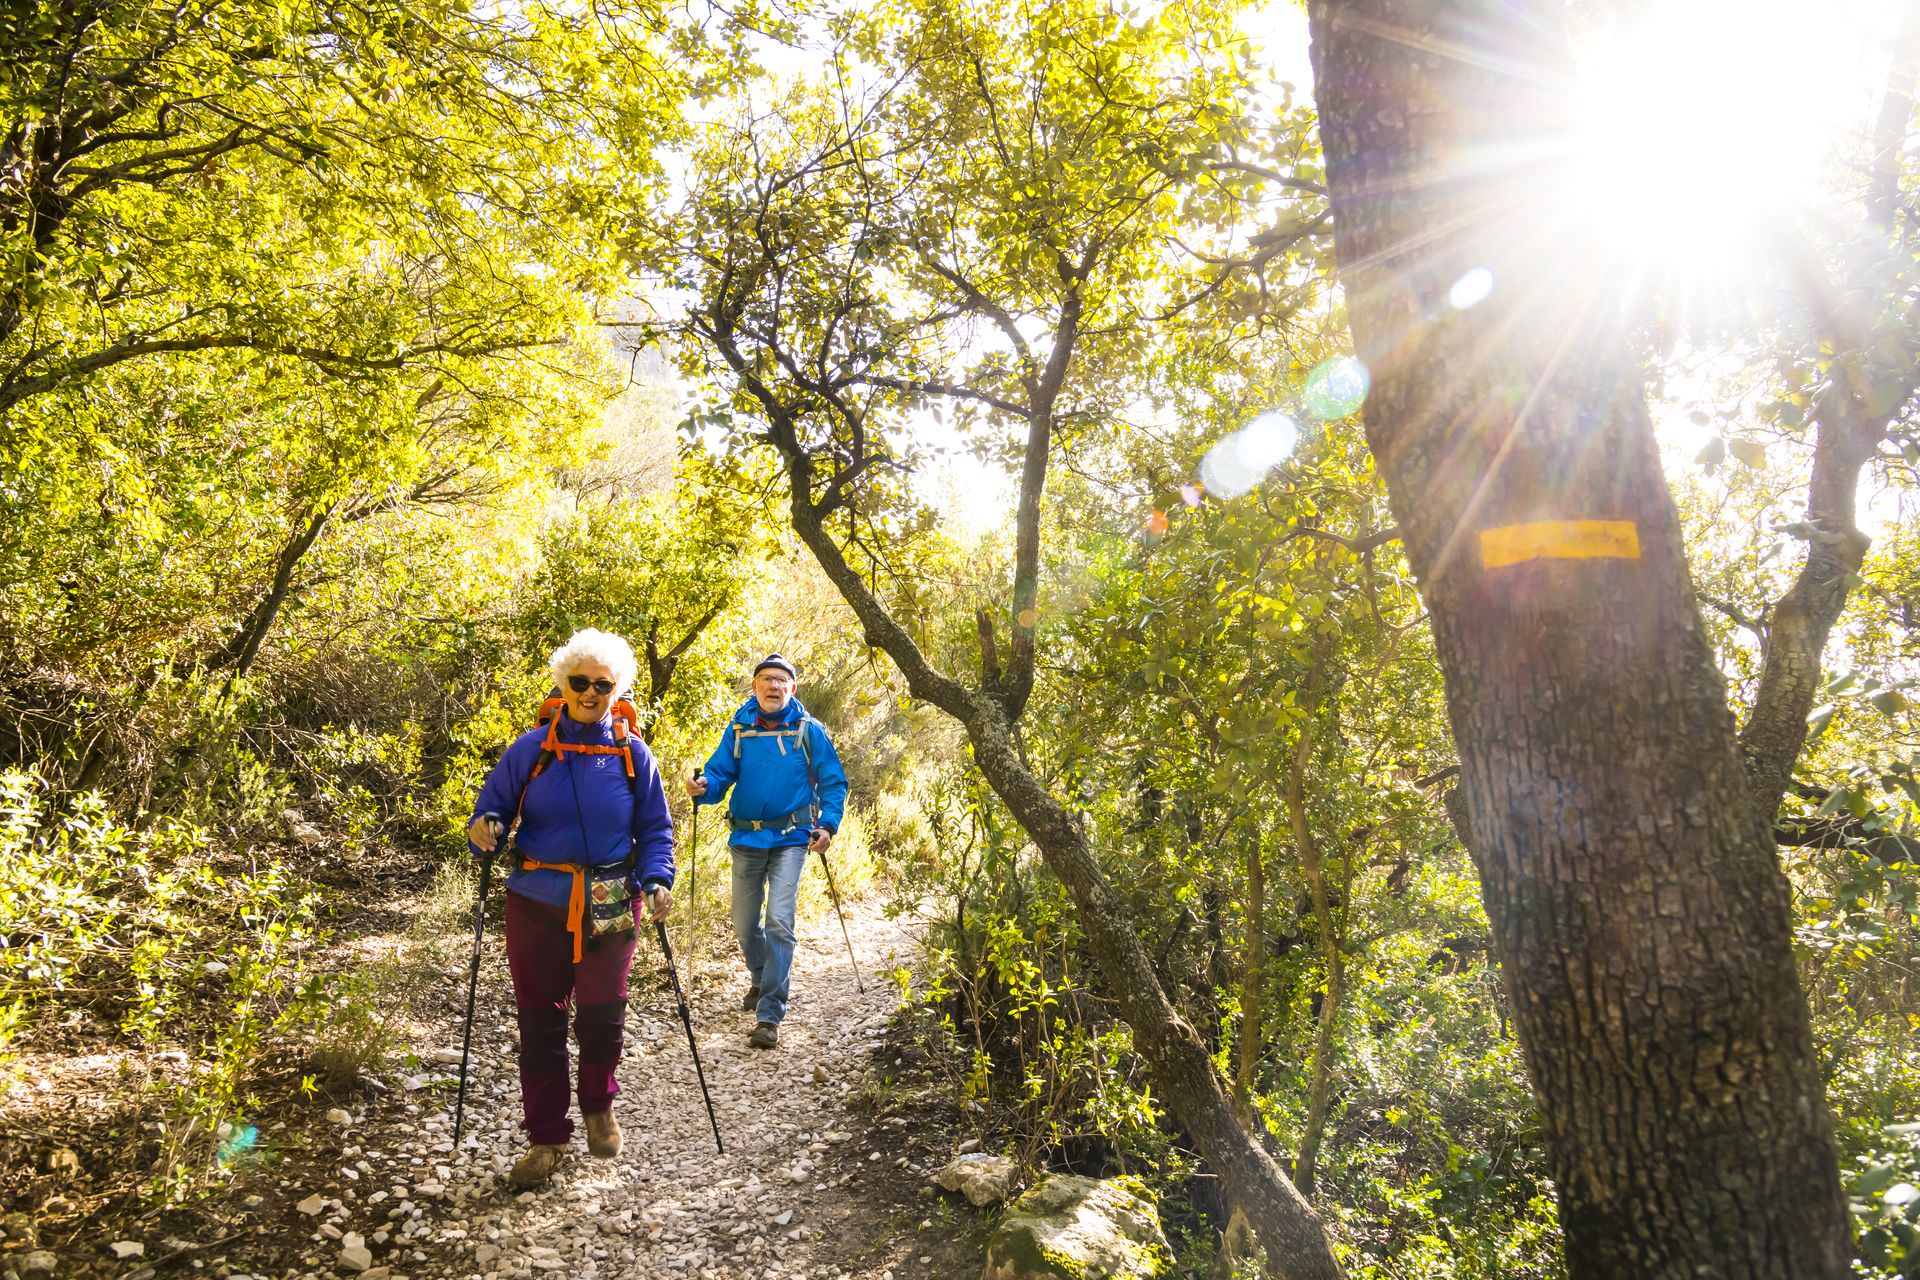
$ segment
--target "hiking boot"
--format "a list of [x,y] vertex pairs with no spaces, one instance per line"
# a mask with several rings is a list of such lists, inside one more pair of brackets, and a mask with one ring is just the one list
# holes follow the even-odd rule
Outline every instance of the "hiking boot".
[[545,1183],[553,1174],[564,1159],[566,1147],[562,1145],[535,1144],[512,1166],[507,1178],[514,1187],[524,1189],[533,1188]]
[[755,1011],[761,994],[759,986],[752,986],[742,997],[740,1003],[740,1010],[750,1012]]
[[587,1115],[584,1119],[589,1153],[596,1158],[614,1159],[621,1153],[623,1137],[621,1129],[611,1111]]
[[778,1029],[775,1023],[762,1021],[757,1023],[749,1038],[750,1045],[755,1048],[770,1050],[778,1046]]

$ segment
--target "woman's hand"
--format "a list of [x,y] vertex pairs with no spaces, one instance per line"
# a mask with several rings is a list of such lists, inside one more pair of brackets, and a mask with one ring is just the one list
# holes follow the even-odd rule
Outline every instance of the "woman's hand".
[[656,923],[664,922],[669,912],[672,902],[671,890],[664,886],[656,886],[644,896],[650,909],[650,921]]
[[467,832],[470,843],[484,853],[492,853],[497,851],[501,826],[498,819],[490,815],[482,815],[474,820]]

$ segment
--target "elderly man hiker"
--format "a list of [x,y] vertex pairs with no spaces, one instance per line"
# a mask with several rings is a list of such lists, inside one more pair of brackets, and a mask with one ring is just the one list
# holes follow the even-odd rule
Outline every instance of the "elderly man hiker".
[[794,694],[796,670],[778,653],[763,658],[753,672],[753,694],[733,717],[703,772],[686,786],[696,804],[715,804],[733,790],[729,814],[732,856],[732,921],[751,980],[741,1006],[757,1015],[749,1041],[754,1048],[774,1050],[788,1004],[798,886],[809,851],[826,851],[841,821],[848,787],[845,772],[824,726],[810,716]]

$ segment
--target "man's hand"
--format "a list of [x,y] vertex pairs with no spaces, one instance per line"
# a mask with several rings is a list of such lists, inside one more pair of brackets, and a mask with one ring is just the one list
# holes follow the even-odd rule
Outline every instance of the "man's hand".
[[504,829],[498,819],[490,815],[482,815],[474,820],[467,832],[470,843],[484,853],[492,853],[497,851],[500,833]]
[[691,797],[699,797],[705,795],[708,789],[708,781],[704,774],[694,774],[686,784],[687,794]]
[[833,832],[823,827],[818,827],[813,830],[808,846],[809,852],[826,852],[833,840]]
[[657,886],[645,895],[650,912],[650,922],[659,923],[665,920],[670,910],[672,902],[671,890],[663,886]]

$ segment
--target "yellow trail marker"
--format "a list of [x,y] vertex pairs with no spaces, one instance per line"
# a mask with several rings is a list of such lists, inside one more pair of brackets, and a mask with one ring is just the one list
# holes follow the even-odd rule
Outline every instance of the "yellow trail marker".
[[1485,530],[1479,534],[1481,556],[1484,568],[1493,569],[1544,558],[1557,559],[1615,558],[1636,560],[1641,557],[1636,522],[1615,520],[1537,521]]

